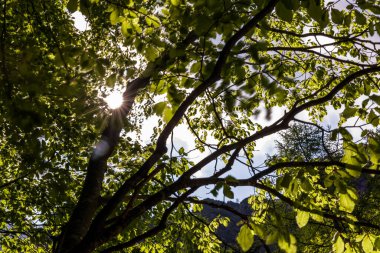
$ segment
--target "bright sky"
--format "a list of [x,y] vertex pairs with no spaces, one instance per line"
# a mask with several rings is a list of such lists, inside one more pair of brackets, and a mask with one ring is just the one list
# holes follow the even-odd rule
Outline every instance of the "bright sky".
[[74,26],[80,31],[84,31],[90,29],[89,25],[88,24],[85,19],[84,15],[82,15],[82,13],[78,11],[77,11],[73,13],[72,16],[74,20]]

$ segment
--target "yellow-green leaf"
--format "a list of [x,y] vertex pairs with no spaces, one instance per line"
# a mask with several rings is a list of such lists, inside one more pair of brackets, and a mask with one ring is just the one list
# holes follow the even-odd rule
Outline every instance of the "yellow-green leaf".
[[338,235],[337,239],[334,244],[334,252],[337,253],[343,253],[345,248],[345,245],[343,240],[340,235],[339,237]]
[[125,19],[122,23],[121,27],[121,31],[124,36],[127,37],[130,35],[131,35],[129,31],[129,30],[131,31],[132,30],[132,26],[131,26],[130,22],[129,22],[126,20]]
[[171,4],[175,6],[179,6],[180,4],[180,0],[171,0]]
[[173,111],[172,111],[171,107],[167,107],[169,106],[165,107],[164,111],[163,112],[163,119],[166,123],[169,122],[173,115]]
[[151,46],[147,46],[149,47],[146,47],[145,51],[145,55],[148,61],[153,61],[159,56],[159,52],[158,51],[155,47]]
[[375,250],[380,250],[380,237],[378,236],[375,240],[374,244]]
[[362,242],[362,247],[365,253],[372,253],[373,251],[373,246],[374,246],[372,241],[371,240],[370,236],[366,235],[368,236],[365,236]]
[[300,228],[304,227],[308,223],[310,215],[309,213],[304,211],[299,210],[297,211],[296,220],[297,224],[299,227]]
[[293,234],[288,234],[290,235],[283,235],[279,236],[278,243],[278,245],[280,248],[281,249],[287,253],[295,253],[297,252],[296,239]]
[[254,240],[254,233],[247,225],[243,225],[241,228],[236,240],[243,251],[245,252],[249,250],[253,244]]
[[265,243],[269,245],[275,243],[278,238],[279,234],[277,230],[276,230],[272,232],[267,236]]
[[119,13],[117,9],[115,9],[115,10],[111,12],[110,17],[110,21],[112,25],[116,25],[118,23],[119,19]]
[[163,113],[166,107],[167,103],[165,102],[158,102],[160,103],[155,103],[157,104],[153,105],[153,111],[156,115],[161,116]]
[[340,208],[340,209],[350,213],[354,210],[355,206],[355,201],[347,194],[340,194],[339,200]]

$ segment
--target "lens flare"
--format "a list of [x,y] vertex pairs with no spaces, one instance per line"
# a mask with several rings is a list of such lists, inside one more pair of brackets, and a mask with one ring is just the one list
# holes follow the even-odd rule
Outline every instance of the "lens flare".
[[123,103],[123,96],[122,92],[118,91],[115,91],[113,92],[105,98],[105,101],[110,109],[116,109],[120,107]]

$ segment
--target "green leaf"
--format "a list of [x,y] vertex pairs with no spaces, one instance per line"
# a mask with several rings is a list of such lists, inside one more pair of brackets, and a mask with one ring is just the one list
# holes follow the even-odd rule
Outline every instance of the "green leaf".
[[367,118],[367,122],[371,124],[375,127],[377,127],[379,124],[379,116],[373,111],[375,110],[371,110]]
[[333,141],[336,141],[339,133],[339,129],[335,129],[331,131],[331,137],[329,138]]
[[376,237],[374,244],[374,249],[376,250],[380,250],[380,237],[378,237],[380,236]]
[[321,20],[319,21],[319,25],[321,29],[323,29],[328,25],[329,21],[329,16],[327,11],[325,10],[324,9],[322,13]]
[[317,0],[310,0],[309,3],[309,7],[308,5],[307,11],[311,18],[318,22],[319,24],[322,20],[322,15],[323,13],[320,5],[318,3],[317,5]]
[[276,6],[275,11],[276,9],[276,13],[280,19],[281,19],[287,22],[291,23],[292,21],[293,16],[293,12],[287,8],[286,7],[282,2],[279,2]]
[[101,63],[97,62],[95,68],[96,72],[100,77],[104,77],[105,73],[106,73],[105,69]]
[[346,128],[342,127],[340,127],[339,130],[340,134],[341,134],[343,139],[346,140],[352,140],[353,138],[351,134]]
[[111,12],[110,17],[110,21],[112,25],[116,25],[119,21],[119,12],[116,8],[115,10]]
[[179,6],[181,2],[179,1],[181,0],[171,0],[171,4],[175,6]]
[[226,184],[224,184],[223,192],[224,196],[226,196],[228,198],[233,199],[234,197],[234,193],[232,191],[230,186]]
[[349,107],[347,106],[344,110],[342,114],[342,116],[346,119],[348,119],[355,116],[355,115],[358,110],[357,108]]
[[185,93],[182,91],[178,89],[177,89],[176,85],[172,84],[172,86],[171,84],[167,90],[167,96],[170,103],[172,104],[173,108],[177,108],[184,99],[185,97]]
[[365,253],[370,253],[374,252],[373,246],[374,246],[372,241],[371,240],[370,236],[368,234],[363,238],[362,243],[362,247]]
[[345,245],[343,240],[340,235],[339,237],[338,235],[337,239],[334,244],[335,253],[343,253],[345,249]]
[[280,185],[285,188],[288,188],[290,184],[293,179],[293,178],[288,172],[287,175],[286,173],[282,179],[281,178],[281,183]]
[[232,182],[233,183],[238,181],[236,178],[231,175],[229,175],[225,178],[225,182],[231,183]]
[[306,212],[301,210],[297,210],[296,221],[299,228],[305,227],[304,226],[308,223],[310,215],[309,212]]
[[380,105],[380,96],[378,95],[372,95],[368,97],[376,103],[376,104]]
[[357,24],[361,25],[365,25],[366,23],[366,18],[362,13],[357,10],[355,10],[355,19]]
[[179,57],[185,55],[185,50],[181,49],[178,49],[174,48],[169,51],[169,55],[172,59],[173,58]]
[[78,10],[78,6],[79,6],[78,0],[69,0],[66,7],[67,7],[67,8],[70,13],[73,13]]
[[146,23],[150,26],[154,26],[152,27],[156,28],[160,27],[160,22],[159,18],[153,15],[148,15],[150,16],[146,16],[145,19]]
[[266,241],[265,239],[266,244],[270,245],[274,243],[278,240],[279,235],[278,230],[276,230],[272,232],[266,237]]
[[168,123],[172,117],[173,116],[173,112],[171,108],[172,107],[166,106],[163,112],[163,118],[164,122]]
[[323,221],[323,216],[319,215],[320,214],[315,214],[311,213],[310,215],[312,219],[318,222],[322,223],[324,220]]
[[338,24],[342,24],[344,20],[344,16],[341,11],[338,10],[333,8],[332,10],[331,8],[331,18],[334,23]]
[[132,20],[132,24],[133,30],[137,33],[142,33],[142,29],[139,22],[139,18],[137,17],[133,19]]
[[375,25],[376,31],[379,37],[380,35],[380,23],[376,23]]
[[116,73],[115,73],[111,75],[106,79],[106,86],[111,87],[111,88],[114,87],[114,86],[116,82]]
[[190,71],[193,73],[198,73],[200,70],[201,66],[201,62],[196,62],[191,66]]
[[281,0],[281,2],[287,9],[292,10],[298,10],[299,6],[300,8],[300,4],[299,0]]
[[355,207],[355,201],[348,195],[350,194],[339,194],[339,199],[340,209],[347,212],[352,213]]
[[129,21],[128,20],[124,20],[122,23],[121,28],[121,32],[123,35],[123,36],[127,37],[131,35],[132,31],[132,27]]
[[165,102],[161,102],[157,103],[153,105],[153,109],[154,113],[158,116],[161,116],[163,114],[165,107],[166,109],[167,103]]
[[367,161],[367,160],[364,149],[362,145],[358,145],[351,143],[347,143],[345,147],[344,148],[344,155],[342,159],[342,162],[351,165],[359,170]]
[[240,229],[240,230],[236,239],[239,245],[243,251],[244,252],[248,251],[252,246],[254,241],[254,233],[245,223]]
[[297,253],[296,240],[293,234],[283,234],[281,236],[280,234],[278,241],[278,245],[280,248],[281,249],[287,253]]
[[159,51],[154,47],[150,45],[145,48],[145,55],[148,61],[153,61],[158,58],[159,54]]
[[178,151],[179,155],[184,155],[185,153],[185,151],[183,147],[181,147]]

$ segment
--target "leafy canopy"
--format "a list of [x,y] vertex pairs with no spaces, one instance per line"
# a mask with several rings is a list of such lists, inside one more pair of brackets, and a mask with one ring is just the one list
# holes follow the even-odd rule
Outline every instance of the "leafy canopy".
[[[333,226],[332,232],[320,237],[324,241],[333,241],[332,249],[336,252],[372,252],[380,249],[379,222],[362,215],[358,190],[349,183],[363,174],[379,175],[380,145],[378,137],[362,127],[356,129],[366,141],[358,141],[352,137],[348,125],[353,118],[373,127],[378,127],[380,110],[379,81],[379,62],[380,6],[378,0],[333,1],[313,0],[158,0],[62,0],[58,1],[4,0],[1,6],[0,73],[0,139],[0,245],[3,252],[111,252],[115,251],[162,252],[183,250],[209,252],[220,252],[222,244],[215,233],[217,227],[227,221],[218,219],[209,223],[198,216],[202,205],[196,193],[198,188],[208,185],[213,193],[234,199],[234,187],[249,186],[252,191],[250,202],[254,213],[244,219],[235,245],[225,245],[233,249],[249,250],[254,243],[254,234],[265,247],[274,243],[285,252],[297,252],[297,239],[273,206],[268,205],[268,199],[276,199],[295,212],[293,218],[301,229],[308,229],[310,222]],[[309,122],[321,122],[331,108],[342,111],[337,129],[332,129],[331,137],[342,140],[343,156],[279,156],[264,167],[255,167],[253,162],[257,140],[277,133],[288,128],[301,112],[309,112]],[[120,109],[108,110],[103,99],[111,89],[124,89],[124,102]],[[72,14],[77,11],[85,15],[88,29],[82,32],[75,28]],[[234,168],[251,172],[251,177],[241,178],[228,172]],[[267,127],[256,117],[261,113],[274,122]],[[271,114],[279,108],[284,112],[277,118]],[[181,136],[176,131],[182,126],[188,133]],[[178,137],[187,140],[187,145],[179,143]],[[368,201],[372,204],[374,195],[369,194]],[[152,136],[146,136],[146,126]]]

